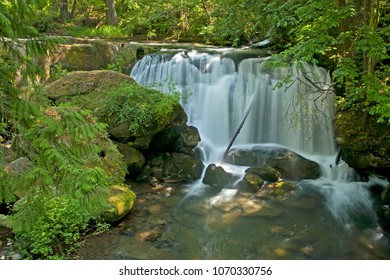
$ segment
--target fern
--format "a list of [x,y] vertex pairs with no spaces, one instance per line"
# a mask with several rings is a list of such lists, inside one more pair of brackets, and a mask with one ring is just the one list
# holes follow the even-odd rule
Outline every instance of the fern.
[[[0,202],[15,202],[12,208],[12,214],[2,218],[0,223],[12,228],[26,255],[30,258],[65,258],[76,248],[83,233],[88,227],[91,219],[98,219],[98,215],[106,205],[109,185],[123,178],[107,171],[103,159],[99,157],[100,148],[97,141],[103,139],[108,146],[112,145],[108,140],[105,126],[96,122],[89,112],[69,107],[53,107],[44,99],[39,87],[28,87],[27,93],[16,86],[18,78],[15,73],[21,71],[24,82],[33,81],[40,70],[35,59],[53,49],[60,40],[39,35],[36,29],[26,23],[32,15],[32,8],[45,4],[45,0],[10,0],[0,2],[0,135],[11,142],[13,150],[30,160],[31,166],[17,173],[4,161],[2,150],[0,147]],[[20,41],[18,37],[27,38]]]

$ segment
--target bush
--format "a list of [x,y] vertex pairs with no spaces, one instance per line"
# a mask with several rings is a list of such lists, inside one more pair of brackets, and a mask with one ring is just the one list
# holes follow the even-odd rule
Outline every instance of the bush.
[[[28,201],[21,202],[30,204],[31,210],[35,211],[39,208],[41,213],[28,231],[24,230],[18,232],[16,228],[17,243],[23,253],[25,258],[32,259],[62,259],[69,258],[82,244],[82,238],[91,228],[90,221],[91,217],[90,213],[86,212],[83,208],[80,200],[75,200],[68,196],[57,196],[49,192],[45,193],[38,193]],[[102,223],[95,224],[100,228],[107,228],[107,225]],[[34,204],[40,204],[40,207]]]
[[129,131],[135,135],[141,135],[146,131],[154,131],[154,128],[159,127],[165,122],[170,114],[178,103],[179,99],[179,93],[168,94],[164,94],[159,91],[139,86],[135,83],[131,84],[122,84],[108,92],[107,97],[106,104],[101,113],[112,117],[114,121],[121,123],[129,123]]

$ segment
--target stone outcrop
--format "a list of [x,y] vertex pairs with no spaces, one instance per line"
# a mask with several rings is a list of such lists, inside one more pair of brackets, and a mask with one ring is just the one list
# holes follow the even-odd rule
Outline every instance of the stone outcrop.
[[49,84],[45,85],[44,89],[48,97],[57,103],[62,103],[71,101],[78,105],[82,105],[82,108],[95,110],[98,107],[103,105],[107,91],[119,84],[126,83],[133,83],[134,81],[131,77],[114,71],[104,70],[98,70],[96,71],[75,71]]
[[375,117],[361,111],[348,110],[348,111],[339,111],[335,119],[335,126],[336,140],[340,147],[342,159],[346,161],[348,165],[359,171],[370,172],[374,172],[388,177],[390,173],[390,125],[386,123],[378,123]]
[[58,45],[55,51],[51,52],[49,56],[45,57],[42,61],[39,62],[44,69],[48,78],[52,75],[52,65],[61,65],[61,68],[68,71],[88,71],[104,69],[114,69],[128,75],[130,71],[137,61],[147,54],[158,51],[155,46],[150,46],[134,43],[115,42],[115,41],[110,42],[106,40],[98,39],[77,38],[69,37],[63,37],[64,42]]
[[69,70],[69,71],[82,70],[88,71],[93,70],[98,70],[106,67],[112,60],[115,52],[118,48],[113,44],[107,42],[103,40],[95,39],[68,38],[68,43],[62,44],[58,47],[56,52],[53,56],[54,63],[61,64],[63,68]]
[[[132,91],[142,87],[135,84],[131,77],[118,72],[103,70],[95,71],[76,71],[44,87],[47,96],[57,104],[68,102],[78,107],[92,111],[99,121],[107,124],[107,130],[112,140],[115,140],[116,146],[122,155],[122,161],[125,165],[130,176],[138,176],[139,181],[155,178],[163,180],[189,181],[199,179],[203,170],[203,164],[197,157],[193,150],[200,140],[199,133],[195,127],[187,126],[187,117],[183,109],[178,103],[162,117],[155,121],[152,126],[139,128],[142,133],[130,131],[131,120],[119,123],[112,113],[102,111],[107,101],[107,96],[111,93],[111,89],[119,84],[127,84],[135,86]],[[148,91],[143,88],[139,94],[148,94]],[[142,102],[142,98],[138,101],[134,99],[130,102]]]

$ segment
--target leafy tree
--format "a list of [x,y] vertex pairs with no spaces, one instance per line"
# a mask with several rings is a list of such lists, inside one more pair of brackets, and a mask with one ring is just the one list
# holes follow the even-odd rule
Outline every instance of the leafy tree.
[[389,3],[385,1],[374,0],[354,1],[335,0],[331,1],[310,0],[306,1],[294,0],[296,1],[275,1],[269,4],[265,10],[268,15],[268,22],[274,22],[274,32],[282,28],[287,35],[286,40],[282,41],[283,51],[277,55],[277,63],[305,61],[316,64],[322,63],[327,59],[327,66],[333,70],[332,75],[334,84],[342,94],[339,103],[339,108],[353,108],[365,111],[373,115],[381,122],[390,122],[390,95],[388,83],[389,66],[385,63],[389,58],[390,31],[389,26]]

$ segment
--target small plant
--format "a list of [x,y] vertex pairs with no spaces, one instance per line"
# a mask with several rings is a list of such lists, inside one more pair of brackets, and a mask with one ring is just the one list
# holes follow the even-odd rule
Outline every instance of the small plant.
[[124,52],[117,54],[113,59],[111,63],[109,63],[106,67],[107,70],[117,71],[120,72],[124,72],[125,67],[126,68],[127,61],[126,56],[128,55]]
[[50,80],[53,81],[57,80],[69,74],[69,72],[66,68],[65,70],[61,64],[55,64],[51,66],[50,73]]

